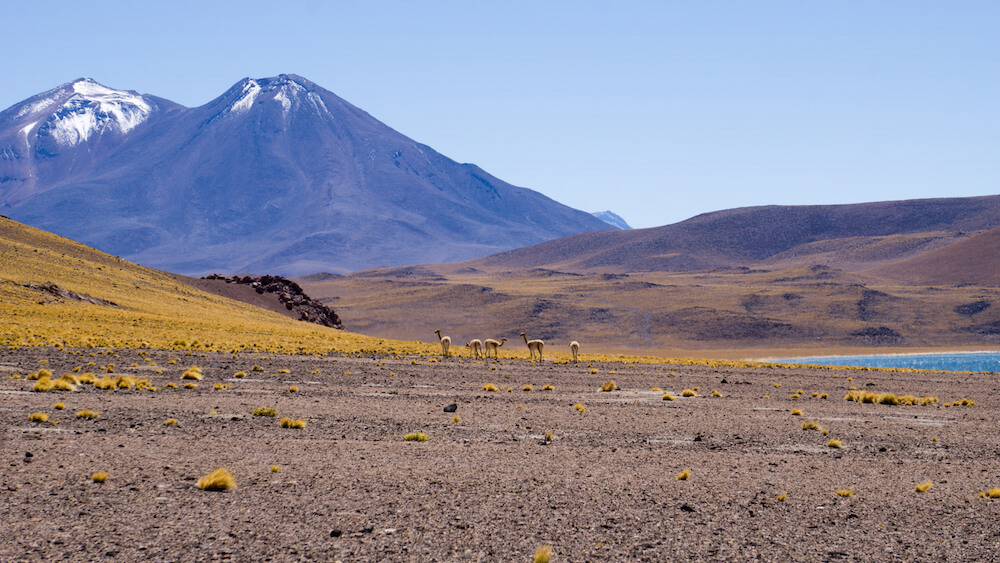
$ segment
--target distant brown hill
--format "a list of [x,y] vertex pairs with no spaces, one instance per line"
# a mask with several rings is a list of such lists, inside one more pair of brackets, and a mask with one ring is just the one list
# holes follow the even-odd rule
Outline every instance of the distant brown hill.
[[925,285],[956,285],[969,284],[995,286],[1000,286],[1000,227],[921,254],[904,260],[875,267],[864,272],[880,277],[905,281],[909,283]]
[[334,304],[351,328],[365,334],[411,339],[434,340],[433,329],[442,328],[458,343],[473,338],[509,338],[516,347],[520,331],[563,348],[573,339],[591,349],[673,355],[775,350],[800,351],[937,348],[989,348],[1000,342],[1000,263],[1000,195],[832,206],[756,207],[705,214],[677,224],[650,229],[584,233],[467,262],[369,270],[341,276],[313,276],[298,281],[310,295]]
[[[887,261],[905,258],[952,242],[967,232],[977,232],[1000,227],[1000,196],[928,199],[827,206],[769,206],[733,209],[704,214],[682,222],[660,227],[627,231],[588,232],[502,253],[465,263],[468,268],[547,268],[584,272],[687,271],[719,267],[742,266],[773,259],[788,265],[811,263],[829,263],[837,267],[853,265],[863,268]],[[823,255],[823,260],[814,259],[813,254]]]

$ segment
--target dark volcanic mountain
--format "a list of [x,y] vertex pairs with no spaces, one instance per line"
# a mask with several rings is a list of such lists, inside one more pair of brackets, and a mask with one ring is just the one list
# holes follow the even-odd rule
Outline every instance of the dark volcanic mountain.
[[472,258],[609,226],[590,214],[570,208],[531,190],[511,186],[471,164],[459,164],[402,135],[352,105],[299,76],[285,75],[264,79],[243,79],[220,97],[199,108],[186,108],[160,98],[106,88],[85,78],[31,98],[0,113],[0,213],[149,266],[185,274],[261,272],[291,275],[323,271],[340,272],[378,266],[452,261]]
[[[768,206],[732,209],[704,214],[675,224],[647,229],[588,232],[502,253],[474,261],[471,267],[537,268],[542,267],[574,271],[632,272],[637,271],[683,271],[717,267],[752,266],[767,261],[789,264],[821,263],[850,268],[851,264],[871,265],[905,258],[959,240],[965,232],[983,231],[1000,226],[1000,196],[929,199],[826,206]],[[873,246],[881,250],[879,256],[860,256],[873,254]]]

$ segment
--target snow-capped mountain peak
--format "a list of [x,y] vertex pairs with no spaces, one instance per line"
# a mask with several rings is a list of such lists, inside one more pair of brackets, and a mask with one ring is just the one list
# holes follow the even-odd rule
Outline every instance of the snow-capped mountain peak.
[[245,78],[238,84],[239,88],[234,93],[234,99],[221,114],[236,116],[246,114],[256,101],[272,101],[281,105],[284,115],[303,104],[307,104],[319,113],[329,112],[321,97],[313,91],[308,82],[291,75],[281,75],[273,78]]
[[114,130],[124,135],[145,121],[153,111],[153,107],[140,95],[134,92],[111,89],[100,84],[89,78],[82,78],[70,84],[68,88],[58,89],[52,98],[36,101],[32,106],[32,112],[46,109],[55,103],[62,102],[41,128],[61,146],[70,147],[86,141],[95,134],[100,135]]

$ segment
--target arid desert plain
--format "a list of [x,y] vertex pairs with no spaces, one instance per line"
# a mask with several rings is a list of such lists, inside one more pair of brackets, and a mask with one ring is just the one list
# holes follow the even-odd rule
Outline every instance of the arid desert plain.
[[[1000,500],[988,493],[1000,486],[1000,386],[996,374],[823,369],[734,362],[634,363],[500,358],[499,362],[426,355],[361,354],[301,355],[101,349],[12,348],[0,350],[0,452],[2,456],[0,560],[325,561],[531,561],[539,547],[550,546],[554,561],[764,560],[769,561],[987,561],[1000,553]],[[53,381],[65,373],[118,380],[115,391],[82,382],[75,391],[34,392],[29,374],[49,369]],[[926,399],[924,405],[864,403],[844,400],[850,391]],[[226,491],[200,490],[199,479],[222,466],[232,473],[236,487]],[[305,422],[304,428],[282,428],[284,417]],[[203,379],[181,379],[195,365]],[[275,416],[253,415],[263,407],[273,407]],[[100,413],[95,419],[77,417],[85,409]],[[46,422],[29,420],[34,412],[49,416]],[[427,441],[403,439],[419,432]],[[616,391],[599,390],[613,380]]]

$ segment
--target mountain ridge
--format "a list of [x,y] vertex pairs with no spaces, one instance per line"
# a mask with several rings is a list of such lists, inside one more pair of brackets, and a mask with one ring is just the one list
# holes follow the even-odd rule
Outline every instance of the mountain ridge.
[[[462,260],[584,231],[610,227],[586,212],[569,208],[537,192],[508,184],[472,164],[460,164],[397,132],[336,95],[295,74],[260,79],[244,78],[203,106],[188,108],[144,94],[140,100],[155,109],[124,134],[90,136],[74,146],[56,145],[50,150],[28,150],[41,138],[20,132],[26,121],[18,109],[40,101],[39,95],[0,113],[0,128],[0,209],[6,215],[152,267],[188,274],[259,272],[293,275],[326,270],[343,272],[377,266]],[[47,93],[76,90],[76,83],[67,83]],[[55,119],[41,108],[28,117]],[[124,100],[129,92],[107,89]],[[93,113],[101,109],[96,102],[85,106]]]
[[962,198],[937,198],[836,205],[786,206],[773,205],[730,209],[702,214],[682,222],[645,229],[600,231],[583,233],[470,261],[467,267],[486,268],[553,268],[578,272],[683,271],[711,268],[748,266],[814,243],[858,237],[869,241],[883,237],[947,231],[953,239],[964,232],[984,231],[1000,226],[1000,195]]

